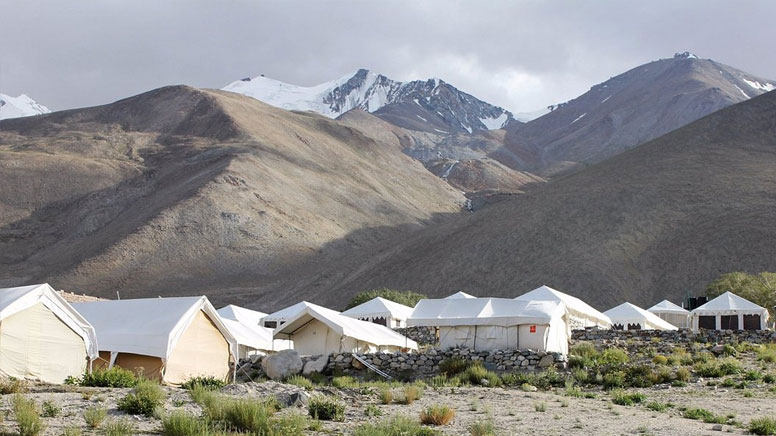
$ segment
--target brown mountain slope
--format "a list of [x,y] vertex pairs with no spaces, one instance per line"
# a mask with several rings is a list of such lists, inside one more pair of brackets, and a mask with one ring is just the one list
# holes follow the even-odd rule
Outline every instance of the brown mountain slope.
[[645,306],[667,297],[677,299],[691,292],[700,292],[708,282],[724,272],[776,270],[776,92],[772,92],[705,117],[685,127],[587,169],[471,215],[462,220],[422,231],[369,259],[362,259],[336,282],[321,286],[331,305],[341,304],[357,290],[386,286],[409,289],[439,297],[459,289],[477,295],[514,296],[544,283],[582,297],[602,310],[626,300]]
[[644,64],[592,87],[588,92],[570,101],[557,106],[553,111],[526,124],[513,124],[507,127],[506,147],[515,153],[534,157],[534,161],[517,168],[548,175],[567,170],[571,167],[594,163],[651,140],[718,110],[774,89],[774,85],[765,80],[724,64],[708,59],[700,59],[689,53],[682,53],[670,58]]
[[206,293],[216,302],[233,301],[229,296],[244,295],[300,273],[296,262],[303,257],[308,264],[421,227],[436,214],[457,213],[465,199],[418,163],[389,146],[375,142],[358,131],[321,116],[284,111],[237,94],[177,86],[158,89],[105,106],[61,112],[35,118],[0,121],[0,285],[47,281],[75,292],[112,297],[118,289],[123,296],[186,295]]

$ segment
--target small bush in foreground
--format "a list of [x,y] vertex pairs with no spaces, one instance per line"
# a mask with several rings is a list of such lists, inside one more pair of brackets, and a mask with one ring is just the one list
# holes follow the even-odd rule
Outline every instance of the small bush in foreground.
[[705,409],[699,408],[692,408],[684,411],[682,415],[686,418],[696,420],[700,420],[706,423],[718,423],[723,424],[727,422],[727,418],[721,416],[717,416],[712,412]]
[[764,417],[760,418],[752,419],[748,427],[749,432],[756,435],[776,435],[776,419],[768,417]]
[[165,391],[155,382],[147,380],[143,380],[137,384],[133,391],[122,398],[117,403],[117,408],[122,411],[129,414],[136,415],[153,416],[154,410],[162,405],[166,397]]
[[11,378],[0,381],[0,394],[5,395],[12,394],[16,394],[26,392],[27,386],[25,382],[21,380],[11,377]]
[[470,425],[469,432],[471,436],[495,436],[496,434],[495,427],[492,419],[483,420],[477,421]]
[[348,376],[341,376],[339,377],[334,377],[332,380],[332,386],[340,389],[349,388],[359,388],[359,382],[352,377]]
[[81,436],[82,434],[81,430],[79,427],[75,426],[68,426],[63,429],[63,436]]
[[365,409],[365,413],[364,411],[365,416],[372,417],[382,416],[383,413],[381,409],[379,409],[376,405],[370,404]]
[[210,390],[216,390],[220,389],[225,386],[225,382],[217,378],[211,376],[207,377],[201,376],[199,377],[194,377],[189,379],[181,385],[181,388],[189,390],[193,388],[196,384]]
[[58,416],[61,412],[61,408],[52,400],[47,400],[42,403],[42,410],[41,415],[44,417],[49,417],[49,418]]
[[381,387],[378,392],[378,395],[380,400],[382,404],[390,404],[393,400],[393,394],[391,388],[386,386],[387,387]]
[[673,403],[662,403],[655,401],[653,401],[646,404],[645,407],[650,410],[658,412],[663,412],[667,410],[668,408],[673,407]]
[[468,369],[472,364],[471,360],[467,360],[458,358],[447,358],[449,359],[442,360],[439,364],[440,372],[448,376],[453,376],[461,373]]
[[131,436],[135,435],[135,425],[130,421],[126,419],[122,419],[109,422],[103,426],[103,432],[105,436]]
[[304,389],[309,390],[313,389],[314,385],[313,385],[312,381],[305,377],[300,375],[294,375],[285,379],[285,383],[293,385]]
[[547,406],[546,402],[542,401],[534,403],[534,408],[536,412],[546,412],[547,408]]
[[369,423],[360,425],[356,428],[353,434],[355,436],[435,436],[440,433],[428,427],[421,426],[418,422],[403,416],[396,416],[374,424]]
[[666,356],[660,355],[655,355],[652,362],[658,365],[665,365],[668,363],[668,359]]
[[473,385],[482,385],[484,380],[486,380],[488,386],[493,387],[501,385],[501,378],[495,373],[486,369],[481,364],[477,364],[471,366],[460,374],[460,379]]
[[757,351],[757,359],[764,362],[771,363],[776,362],[776,344],[762,344]]
[[88,427],[95,429],[99,427],[107,417],[107,410],[102,407],[91,407],[84,410],[83,417]]
[[420,420],[422,424],[438,426],[446,425],[452,421],[455,415],[455,411],[446,405],[431,405],[420,412]]
[[611,396],[611,400],[614,404],[626,406],[631,406],[635,404],[641,403],[645,401],[647,397],[644,394],[636,392],[630,393],[623,391],[625,390],[618,389],[612,391]]
[[81,381],[81,386],[100,387],[106,387],[123,388],[134,387],[137,383],[137,377],[131,372],[122,368],[114,366],[112,369],[96,369],[91,372],[84,375]]
[[396,401],[401,404],[409,405],[413,403],[420,398],[422,393],[421,389],[417,386],[413,385],[409,385],[404,388],[400,397],[396,398]]
[[344,420],[345,405],[337,399],[323,395],[317,395],[310,398],[308,402],[308,407],[309,415],[315,419],[321,420],[342,421]]
[[15,394],[12,400],[12,408],[14,412],[17,423],[17,429],[20,436],[36,436],[43,432],[44,426],[40,417],[40,410],[34,400],[26,398],[20,394]]
[[162,417],[162,432],[164,436],[209,436],[209,430],[206,423],[196,417],[181,411],[176,411],[168,415]]

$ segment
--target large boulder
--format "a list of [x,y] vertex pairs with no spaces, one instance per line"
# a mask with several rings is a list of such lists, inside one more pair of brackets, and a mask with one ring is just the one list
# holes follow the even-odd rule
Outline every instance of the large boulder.
[[262,367],[266,375],[273,380],[283,380],[290,376],[298,374],[302,371],[303,367],[302,361],[298,353],[294,350],[282,350],[277,353],[266,356],[262,361]]
[[329,360],[329,355],[321,356],[319,358],[308,361],[304,366],[302,373],[303,375],[308,376],[314,373],[322,373],[326,368],[328,364]]

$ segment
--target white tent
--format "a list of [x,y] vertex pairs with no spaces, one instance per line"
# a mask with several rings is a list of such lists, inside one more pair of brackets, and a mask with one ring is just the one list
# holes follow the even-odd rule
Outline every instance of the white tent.
[[478,298],[471,295],[461,291],[460,291],[446,297],[444,298],[447,299],[469,299]]
[[221,318],[205,296],[195,297],[131,299],[77,303],[73,305],[95,328],[99,342],[100,356],[108,367],[117,366],[136,371],[142,369],[144,377],[156,379],[168,384],[178,385],[195,376],[211,376],[225,381],[229,378],[231,361],[237,357],[237,342]]
[[592,307],[580,299],[556,290],[547,286],[542,286],[515,298],[515,300],[530,301],[550,301],[563,302],[568,310],[569,318],[569,323],[572,330],[577,329],[583,329],[587,327],[609,328],[611,325],[611,320],[606,315]]
[[690,312],[683,308],[667,300],[664,300],[647,309],[647,310],[673,325],[679,328],[690,328]]
[[20,287],[0,289],[0,376],[24,379],[38,380],[49,383],[61,383],[69,376],[79,377],[86,372],[89,361],[98,357],[98,347],[95,331],[91,324],[68,303],[47,283]]
[[390,328],[406,327],[406,319],[412,313],[413,308],[379,297],[373,299],[345,311],[341,314],[349,317],[371,322],[386,326]]
[[603,313],[610,318],[612,323],[612,328],[626,330],[677,330],[677,327],[660,318],[656,315],[630,303],[626,302]]
[[287,320],[295,317],[307,308],[316,305],[303,301],[267,315],[262,318],[262,326],[273,329],[277,328],[283,325]]
[[430,326],[439,327],[440,348],[463,347],[479,350],[510,349],[530,349],[534,350],[567,353],[570,334],[565,306],[562,302],[544,301],[527,301],[497,298],[475,298],[471,299],[426,299],[420,301],[407,321],[408,326]]
[[292,340],[294,349],[301,355],[324,355],[341,352],[355,352],[360,353],[382,351],[393,352],[405,349],[412,350],[417,350],[417,344],[412,340],[401,335],[386,327],[373,323],[347,317],[336,311],[308,303],[303,309],[274,331],[274,337]]
[[699,328],[715,330],[766,330],[769,315],[766,309],[730,292],[726,292],[695,309],[691,313],[693,330],[698,330]]
[[278,339],[274,341],[272,329],[261,326],[261,320],[266,314],[241,307],[233,305],[229,305],[217,310],[225,324],[237,341],[239,358],[245,358],[251,355],[258,354],[264,354],[269,351],[277,351],[291,348],[291,344],[287,341]]

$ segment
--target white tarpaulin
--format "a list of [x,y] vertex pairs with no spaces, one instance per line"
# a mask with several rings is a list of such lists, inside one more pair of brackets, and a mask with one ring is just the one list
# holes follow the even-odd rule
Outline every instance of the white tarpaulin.
[[129,361],[129,356],[139,356],[135,360],[142,360],[142,355],[159,358],[163,366],[162,374],[158,374],[165,383],[178,384],[191,377],[201,375],[222,378],[228,374],[230,356],[237,359],[237,342],[221,318],[205,296],[195,297],[130,299],[77,303],[73,305],[96,329],[100,351],[110,352],[111,367],[120,357]]
[[290,342],[283,340],[273,340],[273,329],[266,328],[261,325],[261,319],[267,315],[264,313],[233,305],[228,305],[218,310],[218,313],[222,318],[226,325],[238,342],[239,348],[239,357],[244,358],[259,351],[263,352],[272,351],[276,351],[290,348]]
[[406,327],[406,320],[412,312],[413,308],[379,297],[373,299],[345,311],[341,314],[349,317],[377,323],[391,328],[402,327]]
[[50,383],[62,383],[67,376],[80,376],[85,372],[89,360],[98,358],[98,346],[94,328],[88,321],[47,284],[42,284],[12,288],[0,289],[0,375],[25,379],[32,379]]
[[673,325],[679,328],[690,328],[690,312],[687,310],[667,300],[664,300],[647,309],[647,310]]
[[461,291],[460,291],[446,297],[444,298],[447,299],[469,299],[478,298],[471,295]]
[[542,286],[515,298],[515,300],[532,301],[555,301],[564,303],[569,313],[569,320],[572,329],[583,329],[587,327],[609,328],[611,325],[611,320],[603,313],[597,310],[580,299],[556,290],[547,286]]
[[292,318],[288,318],[285,323],[274,331],[274,337],[292,340],[294,344],[294,349],[302,355],[319,355],[346,351],[351,352],[396,351],[403,349],[417,350],[417,344],[412,340],[401,335],[386,327],[369,322],[347,317],[336,311],[309,303]]
[[677,330],[677,327],[660,318],[656,315],[632,304],[626,302],[609,310],[604,312],[611,320],[613,328],[628,330],[636,329],[647,330]]
[[474,298],[470,299],[425,299],[420,301],[407,321],[408,326],[433,326],[439,328],[440,344],[444,349],[457,346],[473,348],[477,350],[510,349],[516,348],[567,353],[570,331],[567,321],[567,310],[563,302],[551,301],[528,301],[498,298]]
[[284,324],[287,320],[295,317],[308,307],[316,306],[309,302],[303,301],[267,315],[262,318],[262,325],[265,327],[274,329]]
[[695,309],[691,313],[693,330],[703,328],[716,329],[733,329],[766,330],[769,315],[767,309],[730,292],[726,292]]

